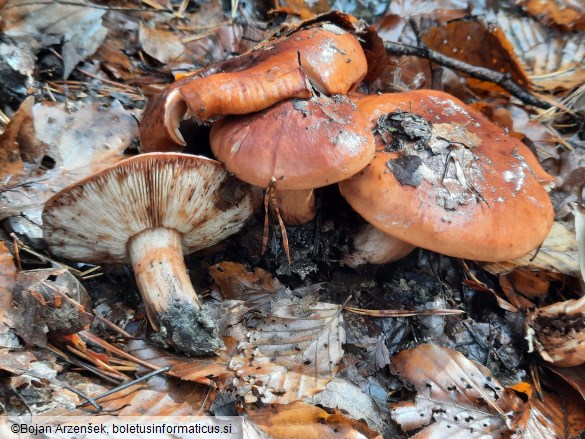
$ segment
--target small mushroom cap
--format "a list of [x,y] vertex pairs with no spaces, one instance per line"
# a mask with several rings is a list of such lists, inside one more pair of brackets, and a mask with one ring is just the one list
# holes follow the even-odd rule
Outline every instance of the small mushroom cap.
[[228,175],[219,162],[203,157],[175,153],[152,153],[135,156],[120,162],[115,166],[67,187],[55,195],[46,203],[43,213],[43,226],[44,238],[56,255],[63,257],[95,263],[129,263],[127,243],[132,237],[149,228],[162,227],[177,230],[182,236],[182,250],[186,254],[208,247],[237,232],[252,213],[251,199],[247,186]]
[[[548,194],[539,182],[547,176],[529,150],[519,140],[510,137],[480,114],[448,94],[435,91],[422,90],[403,93],[366,97],[358,101],[359,109],[370,119],[372,128],[377,130],[378,151],[372,162],[356,176],[339,184],[342,194],[357,212],[377,228],[411,244],[451,256],[484,261],[499,261],[522,256],[541,244],[551,227],[554,214]],[[397,117],[398,125],[413,121],[413,115],[423,117],[408,129],[411,139],[400,137],[394,129],[384,130],[380,117]],[[387,145],[383,145],[382,136],[386,137]]]
[[374,140],[367,120],[363,118],[353,103],[342,95],[332,98],[316,98],[306,101],[295,100],[282,102],[261,112],[239,117],[227,117],[212,127],[211,134],[211,146],[214,154],[225,166],[227,170],[242,180],[259,187],[268,187],[274,177],[276,189],[285,190],[313,189],[335,183],[353,175],[365,167],[373,157],[375,150]]

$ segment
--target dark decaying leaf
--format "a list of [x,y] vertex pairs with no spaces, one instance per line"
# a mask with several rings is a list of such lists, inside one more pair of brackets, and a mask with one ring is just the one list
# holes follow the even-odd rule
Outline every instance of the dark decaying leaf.
[[[46,346],[46,336],[48,332],[58,335],[74,334],[88,327],[93,318],[79,303],[89,304],[87,293],[73,275],[64,269],[40,269],[36,270],[25,271],[18,273],[16,284],[14,288],[14,302],[15,306],[14,317],[14,328],[18,335],[29,345]],[[69,301],[66,297],[71,297],[75,302]]]
[[457,351],[428,344],[424,344],[412,349],[403,351],[392,358],[392,364],[401,379],[411,384],[416,392],[414,401],[392,404],[392,417],[404,431],[424,428],[416,437],[448,438],[457,437],[510,437],[518,430],[517,417],[525,409],[523,401],[511,391],[505,389],[492,375],[489,369],[473,361],[469,360]]
[[387,166],[392,173],[401,184],[417,187],[422,183],[422,177],[418,170],[423,162],[422,158],[416,155],[406,155],[396,159],[390,160],[386,163]]

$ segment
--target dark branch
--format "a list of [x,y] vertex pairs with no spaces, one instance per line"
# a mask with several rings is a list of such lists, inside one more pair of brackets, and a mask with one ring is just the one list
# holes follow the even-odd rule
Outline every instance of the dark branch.
[[387,53],[394,55],[405,55],[416,56],[422,58],[426,58],[437,64],[459,71],[479,80],[488,81],[496,84],[503,88],[526,104],[540,108],[547,109],[552,106],[548,103],[540,100],[513,81],[509,74],[497,72],[489,69],[472,65],[446,56],[438,52],[429,49],[425,47],[418,47],[396,43],[394,42],[384,41],[384,46]]

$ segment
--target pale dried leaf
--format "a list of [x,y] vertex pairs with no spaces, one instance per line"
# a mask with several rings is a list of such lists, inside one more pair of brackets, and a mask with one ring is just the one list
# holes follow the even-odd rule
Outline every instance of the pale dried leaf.
[[62,54],[64,69],[64,78],[68,77],[77,64],[93,54],[99,47],[107,34],[107,30],[102,24],[102,16],[107,12],[101,9],[68,5],[60,3],[32,3],[26,0],[15,0],[3,13],[7,25],[5,33],[17,41],[35,47],[37,41],[41,41],[44,35],[55,35],[63,42]]
[[339,409],[354,419],[360,419],[365,421],[372,430],[381,431],[384,427],[384,413],[373,398],[359,387],[348,379],[334,378],[327,386],[325,390],[311,397],[304,399],[305,402],[322,407],[333,408]]
[[[34,106],[34,121],[37,140],[48,145],[47,155],[54,159],[58,166],[62,166],[67,170],[76,172],[80,168],[91,166],[97,166],[101,163],[110,165],[120,159],[124,151],[137,136],[137,121],[118,101],[113,101],[108,107],[95,103],[87,105],[80,105],[77,111],[72,111],[63,104],[40,103]],[[98,170],[80,171],[82,177]]]
[[585,61],[585,40],[581,34],[560,34],[542,25],[527,17],[516,17],[504,12],[499,12],[496,16],[490,17],[500,26],[514,46],[514,50],[533,82],[537,85],[549,90],[557,88],[570,89],[583,83],[584,73],[582,66]]
[[487,368],[466,358],[457,351],[432,345],[420,345],[415,348],[401,352],[392,358],[392,363],[400,378],[412,384],[416,392],[414,401],[397,403],[392,406],[392,418],[406,431],[423,428],[415,437],[450,438],[509,437],[517,430],[514,421],[515,413],[524,409],[522,401],[513,393],[504,389]]
[[575,217],[575,225],[576,239],[578,250],[578,257],[580,269],[581,279],[585,281],[585,208],[578,204],[573,205],[573,213]]
[[232,358],[231,368],[237,372],[236,384],[240,395],[250,402],[260,399],[264,402],[272,402],[289,403],[314,394],[324,389],[328,382],[335,376],[343,355],[343,344],[345,340],[345,332],[342,326],[341,305],[318,303],[314,304],[286,304],[275,307],[255,329],[248,334],[249,344],[241,344],[242,355]]
[[533,268],[557,272],[573,276],[578,276],[580,272],[578,260],[577,245],[574,234],[569,231],[565,226],[558,222],[554,222],[552,227],[547,237],[539,249],[536,249],[523,257],[507,261],[485,264],[484,267],[487,271],[493,274],[498,274],[507,273],[518,267],[524,267]]
[[[55,167],[47,171],[40,171],[26,178],[21,178],[16,181],[11,180],[5,190],[0,193],[0,219],[15,217],[14,221],[29,221],[30,227],[24,227],[24,234],[31,239],[39,239],[43,236],[40,228],[42,209],[45,201],[55,193],[67,185],[108,167],[123,158],[123,153],[137,135],[137,123],[128,111],[124,110],[119,102],[114,102],[107,108],[98,104],[79,104],[79,111],[69,112],[64,104],[53,104],[44,102],[35,105],[33,111],[34,119],[28,123],[34,125],[34,143],[42,146],[43,154],[55,161]],[[40,162],[43,156],[27,158],[31,162]],[[26,124],[22,124],[20,129],[28,129]]]
[[353,439],[382,438],[378,433],[368,428],[365,423],[348,418],[337,412],[332,414],[320,408],[298,401],[287,405],[273,404],[264,407],[256,408],[248,406],[247,411],[247,417],[273,439],[301,438],[306,439],[341,438]]

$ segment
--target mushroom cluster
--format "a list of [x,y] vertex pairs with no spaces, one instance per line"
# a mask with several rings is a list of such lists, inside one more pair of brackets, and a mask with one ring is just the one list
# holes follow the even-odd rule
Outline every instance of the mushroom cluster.
[[[186,112],[199,122],[212,123],[210,140],[213,153],[229,172],[247,183],[275,192],[282,220],[289,225],[303,225],[315,216],[315,188],[339,182],[341,195],[370,223],[354,237],[355,251],[344,259],[353,267],[364,262],[389,262],[402,257],[418,246],[451,256],[486,261],[499,261],[522,256],[537,247],[545,238],[553,222],[553,210],[545,186],[553,181],[527,147],[473,109],[446,93],[429,90],[368,96],[351,93],[367,71],[367,64],[356,37],[347,30],[322,21],[262,46],[231,65],[246,66],[236,71],[184,78],[168,89],[180,97]],[[293,72],[304,78],[292,88],[288,80],[279,83],[275,72]],[[166,124],[167,132],[177,132],[177,120]],[[298,55],[292,65],[288,54],[291,49]],[[151,110],[160,104],[155,99]]]
[[420,247],[455,257],[485,261],[499,261],[522,256],[541,244],[553,223],[553,210],[545,186],[553,181],[527,147],[464,103],[445,93],[429,90],[367,96],[352,93],[367,73],[366,57],[352,29],[318,19],[269,41],[246,54],[178,80],[164,92],[149,101],[141,126],[141,140],[144,151],[181,150],[185,143],[178,124],[187,116],[201,124],[211,124],[210,144],[216,160],[178,153],[154,152],[137,156],[65,189],[48,201],[43,214],[45,238],[55,254],[89,262],[131,262],[152,326],[159,332],[159,340],[189,354],[209,354],[221,347],[217,329],[189,281],[182,255],[210,245],[238,231],[253,212],[247,183],[274,193],[283,221],[290,225],[303,225],[315,217],[315,189],[338,183],[341,195],[368,222],[354,238],[355,251],[344,259],[347,265],[391,262]]

